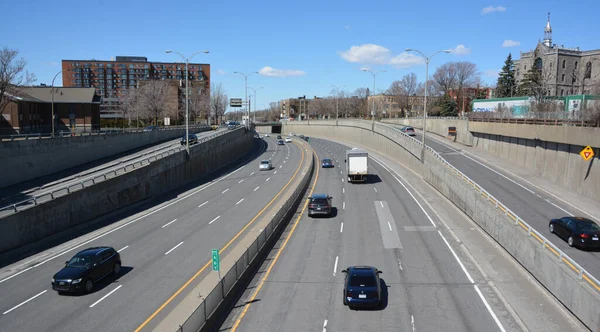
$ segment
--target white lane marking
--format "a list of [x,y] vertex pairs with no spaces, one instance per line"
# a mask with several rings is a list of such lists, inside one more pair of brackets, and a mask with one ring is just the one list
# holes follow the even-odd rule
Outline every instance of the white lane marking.
[[167,255],[177,248],[178,247],[184,243],[183,241],[181,242],[177,245],[165,253],[165,255]]
[[376,188],[373,188],[375,192],[378,192]]
[[45,290],[41,292],[25,301],[10,309],[4,312],[3,315],[7,314],[16,309],[27,303],[41,295],[47,292],[47,290]]
[[387,224],[388,223],[389,230],[392,231],[392,227],[390,222],[388,220]]
[[178,220],[176,219],[173,220],[162,226],[162,228],[164,228],[168,226],[174,222]]
[[198,206],[199,208],[208,203],[208,201],[205,202]]
[[326,332],[326,328],[328,321],[326,318],[324,321],[324,323],[323,327],[322,332]]
[[399,267],[400,270],[404,270],[403,269],[400,259],[398,259],[398,263]]
[[259,188],[260,187],[256,187],[253,191],[257,191]]
[[242,180],[238,181],[238,184],[243,182],[244,180],[245,179],[240,179]]
[[411,315],[411,321],[412,331],[415,332],[416,332],[415,322],[414,317],[415,316]]
[[395,178],[397,182],[401,184],[403,187],[409,194],[417,204],[423,212],[434,227],[437,227],[435,223],[427,212],[424,208],[412,193],[406,186],[396,175],[400,176],[399,174],[387,167],[381,162],[371,156],[371,159],[378,163],[381,166],[387,171]]
[[345,200],[343,203],[343,210],[345,210]]
[[341,222],[340,229],[340,233],[344,232],[343,231],[343,226],[344,226],[343,222]]
[[244,202],[244,198],[240,199],[236,204],[237,205],[241,203],[243,200]]
[[380,201],[380,204],[383,209],[384,206],[383,201]]
[[450,245],[441,232],[438,229],[438,233],[441,237],[447,246],[458,263],[463,271],[466,275],[470,282],[470,283],[474,283],[474,281],[469,273],[466,269],[462,262]]
[[342,178],[341,180],[343,184],[344,180],[344,179]]
[[275,170],[273,174],[276,174],[278,172],[276,171]]
[[88,307],[92,308],[93,307],[109,296],[116,291],[122,287],[122,285],[120,285],[113,290],[107,294],[91,305]]
[[548,199],[544,199],[547,200],[545,201],[552,205],[564,212],[568,215],[575,215],[557,205],[549,200]]
[[129,247],[128,245],[124,247],[117,251],[119,253],[123,251]]
[[501,323],[495,314],[485,298],[477,285],[473,285],[480,298],[483,302],[488,311],[494,320],[499,329],[503,332],[507,332],[506,331]]
[[335,263],[334,262],[333,276],[337,275],[336,274],[338,262],[339,256],[336,256]]
[[228,188],[223,191],[222,192],[223,195],[225,193],[230,189]]
[[342,193],[345,194],[345,188],[342,188]]
[[114,232],[134,223],[142,219],[154,214],[167,208],[175,204],[204,190],[241,170],[246,166],[242,166],[234,171],[218,179],[213,182],[202,187],[197,190],[174,201],[168,204],[135,219],[104,233],[73,247],[47,259],[30,267],[20,271],[10,276],[0,280],[0,284],[15,277],[34,268],[46,263],[63,255],[88,244]]
[[280,165],[279,168],[282,168],[283,165]]
[[208,223],[211,224],[220,218],[220,215],[216,217],[211,221]]
[[270,179],[270,177],[266,179],[265,182],[268,182]]
[[249,174],[251,175],[251,176],[255,174],[255,172],[253,172]]
[[284,163],[286,163],[285,159],[283,162]]

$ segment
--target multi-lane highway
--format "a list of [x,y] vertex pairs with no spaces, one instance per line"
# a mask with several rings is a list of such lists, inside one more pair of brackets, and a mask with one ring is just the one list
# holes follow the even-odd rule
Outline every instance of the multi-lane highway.
[[[0,271],[0,331],[134,331],[210,260],[210,251],[214,248],[222,248],[286,186],[303,159],[307,158],[296,144],[290,143],[279,147],[272,137],[263,141],[257,139],[257,145],[263,146],[258,156],[244,166],[206,184],[178,196],[174,199],[121,222],[101,235],[88,239],[67,252],[58,254],[39,261],[29,261],[26,266],[10,266]],[[93,293],[79,296],[60,296],[50,288],[51,278],[71,256],[81,249],[100,245],[112,246],[121,253],[123,264],[120,275],[99,284]],[[168,304],[144,329],[151,330],[172,308]],[[271,158],[274,169],[262,172],[258,171],[258,161]],[[196,281],[189,285],[190,290],[206,275],[200,274]],[[177,297],[170,305],[178,304]],[[181,296],[188,295],[184,290]]]
[[[25,200],[33,196],[48,195],[45,199],[41,199],[41,201],[50,199],[49,193],[54,192],[61,188],[71,185],[80,184],[83,180],[89,186],[93,177],[116,170],[117,174],[121,174],[124,166],[142,161],[153,155],[161,153],[180,146],[180,137],[133,152],[135,153],[128,152],[121,154],[117,157],[108,157],[101,160],[77,167],[25,183],[19,184],[0,190],[0,217],[7,214],[14,213],[14,209],[2,209],[2,208]],[[218,131],[207,131],[196,134],[199,139],[215,134]],[[33,202],[30,204],[25,204],[19,205],[21,209],[33,204]],[[68,192],[65,190],[57,193],[63,195]],[[226,128],[220,128],[219,131],[226,131]]]
[[[308,218],[305,209],[291,228],[289,240],[284,240],[266,268],[262,269],[257,276],[259,282],[252,287],[251,294],[225,324],[232,332],[239,331],[504,331],[506,326],[517,326],[498,298],[490,297],[486,284],[475,281],[482,279],[478,271],[462,261],[438,227],[439,223],[432,211],[407,190],[397,177],[373,160],[369,162],[370,180],[365,184],[347,184],[343,163],[346,146],[322,139],[311,139],[311,144],[320,158],[332,158],[337,166],[331,169],[318,169],[315,193],[327,193],[331,195],[337,211],[332,218]],[[382,270],[383,306],[376,310],[352,311],[342,303],[343,275],[341,271],[351,265],[370,265]]]
[[[594,276],[600,279],[600,253],[596,251],[583,251],[579,249],[569,247],[564,240],[549,232],[548,227],[550,219],[568,216],[586,216],[583,212],[565,204],[557,199],[523,181],[517,179],[492,165],[483,163],[448,144],[442,143],[441,139],[431,138],[432,133],[426,136],[426,144],[442,155],[447,161],[466,175],[495,197],[515,213],[576,261]],[[422,135],[418,132],[414,138],[421,140]]]

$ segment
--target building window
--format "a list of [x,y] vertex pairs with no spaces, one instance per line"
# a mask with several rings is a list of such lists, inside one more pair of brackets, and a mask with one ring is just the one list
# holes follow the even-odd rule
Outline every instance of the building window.
[[564,89],[559,90],[561,91],[560,94],[560,96],[563,96],[564,94]]
[[566,60],[563,60],[562,65],[563,70],[565,67],[566,69]]
[[578,67],[578,63],[576,60],[574,67],[574,68],[576,71]]
[[524,68],[525,72],[527,69],[527,65],[525,65]]
[[591,77],[592,68],[592,64],[591,61],[588,61],[586,64],[585,72],[584,75],[584,79],[590,79]]
[[566,81],[565,80],[565,74],[562,74],[561,79],[562,82]]

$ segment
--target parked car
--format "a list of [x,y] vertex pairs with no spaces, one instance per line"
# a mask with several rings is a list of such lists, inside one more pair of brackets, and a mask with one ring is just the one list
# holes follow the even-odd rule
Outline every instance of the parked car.
[[271,170],[273,168],[270,160],[262,160],[259,165],[259,169],[260,171]]
[[333,164],[332,160],[328,158],[326,158],[322,160],[322,168],[331,168],[336,167]]
[[343,304],[353,308],[360,306],[365,307],[378,307],[381,303],[382,298],[381,283],[379,275],[383,272],[372,266],[351,266],[341,271],[345,274],[343,294]]
[[322,215],[331,216],[333,208],[332,207],[332,197],[327,194],[314,194],[308,198],[310,200],[308,208],[308,216],[311,217],[315,215]]
[[[195,134],[189,134],[188,138],[189,140],[189,145],[197,144],[198,142],[198,136]],[[185,145],[186,143],[186,138],[187,137],[183,136],[180,141],[181,145]]]
[[415,132],[413,127],[407,126],[406,126],[401,129],[402,133],[403,132],[410,136],[416,136]]
[[121,258],[119,253],[112,247],[92,247],[79,252],[64,264],[66,266],[54,275],[51,282],[52,289],[60,293],[73,292],[89,292],[93,291],[95,283],[112,274],[118,275],[121,268]]
[[592,220],[581,217],[564,217],[557,219],[552,219],[549,223],[549,231],[566,240],[570,247],[587,248],[600,248],[600,226]]
[[286,137],[285,140],[286,143],[291,143],[292,141],[290,137]]

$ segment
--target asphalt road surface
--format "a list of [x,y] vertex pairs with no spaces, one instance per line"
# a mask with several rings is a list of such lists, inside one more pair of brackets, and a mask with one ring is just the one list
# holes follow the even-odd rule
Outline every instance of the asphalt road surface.
[[[80,247],[37,264],[29,264],[33,267],[0,278],[0,314],[0,331],[133,331],[164,303],[210,259],[211,248],[221,248],[243,228],[284,187],[299,166],[301,159],[301,149],[291,142],[279,147],[273,138],[267,138],[268,145],[260,142],[266,150],[259,156],[244,166],[222,177],[184,194],[129,221],[116,230],[96,239],[92,239]],[[78,296],[61,296],[51,289],[50,283],[53,274],[63,267],[64,262],[79,250],[98,245],[109,245],[120,251],[123,264],[120,275],[98,284],[94,293]],[[260,172],[257,168],[261,159],[271,159],[275,169]],[[166,315],[173,308],[168,306],[144,329],[151,330],[162,314]]]
[[[259,289],[256,297],[240,307],[245,309],[238,316],[227,321],[222,328],[232,327],[229,331],[421,331],[504,331],[504,325],[515,326],[499,299],[486,297],[473,280],[479,273],[465,266],[436,227],[435,215],[428,208],[424,209],[392,174],[371,159],[369,163],[369,181],[365,184],[351,184],[346,182],[344,158],[346,147],[330,141],[311,138],[311,143],[320,158],[332,158],[336,168],[320,169],[314,193],[330,193],[338,213],[331,218],[309,218],[305,210],[285,247],[269,272],[262,269],[255,278],[266,281],[255,286]],[[375,310],[351,310],[343,304],[343,269],[352,265],[370,265],[382,270],[383,305]]]
[[[121,175],[123,166],[133,163],[145,160],[149,156],[166,151],[181,146],[179,138],[158,144],[149,146],[140,150],[136,150],[132,153],[125,152],[117,158],[111,157],[104,158],[101,160],[76,167],[70,170],[63,171],[37,179],[5,188],[0,190],[0,208],[32,198],[33,196],[46,195],[68,185],[80,184],[82,179],[86,179],[86,186],[91,185],[91,177],[97,176],[115,170]],[[205,131],[197,134],[199,139],[216,133],[218,131]],[[14,209],[2,209],[0,212],[0,217],[14,213]],[[33,203],[25,205],[20,205],[20,209],[24,209],[29,205],[33,206]],[[45,196],[42,201],[50,200],[50,196]],[[57,193],[61,195],[67,194],[66,190]],[[220,128],[219,131],[225,131],[228,129]]]
[[[466,175],[495,197],[564,252],[600,280],[600,253],[596,250],[587,251],[569,247],[565,240],[549,232],[548,227],[550,219],[568,216],[582,216],[582,212],[567,206],[555,198],[505,173],[464,154],[450,146],[441,143],[437,140],[428,138],[430,134],[426,138],[426,144],[442,155],[447,161]],[[415,138],[421,141],[422,137],[419,132]]]

